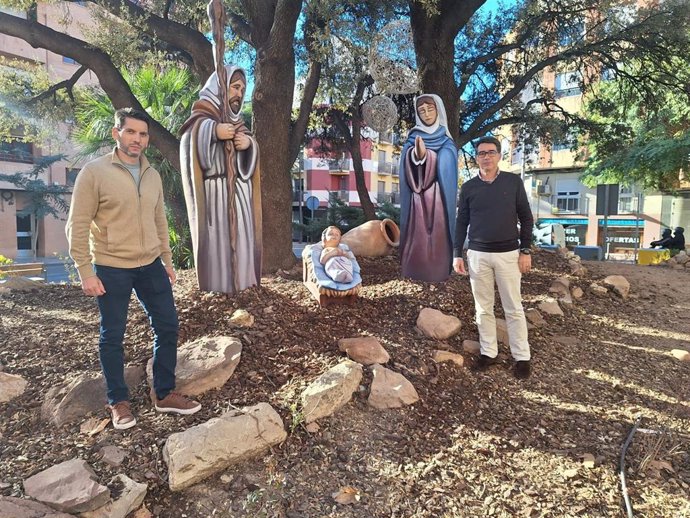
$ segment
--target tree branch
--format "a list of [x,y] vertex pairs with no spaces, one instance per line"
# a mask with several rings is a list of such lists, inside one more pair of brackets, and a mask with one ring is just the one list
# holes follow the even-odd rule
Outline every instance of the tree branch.
[[[34,48],[42,48],[71,58],[93,71],[98,78],[101,86],[112,102],[115,108],[132,107],[143,111],[143,108],[120,73],[107,54],[83,41],[52,29],[44,25],[0,12],[0,33],[24,40]],[[174,167],[179,171],[179,141],[155,119],[150,120],[151,142]]]
[[71,100],[74,102],[73,88],[76,83],[88,69],[86,66],[82,65],[72,76],[71,78],[67,79],[53,85],[40,94],[24,102],[24,104],[29,105],[39,102],[49,97],[62,89],[66,89]]
[[160,17],[128,0],[100,0],[96,2],[90,0],[119,18],[125,19],[125,15],[143,20],[143,28],[148,35],[161,39],[180,51],[188,53],[191,57],[193,70],[203,84],[214,70],[212,55],[211,44],[201,32],[170,19]]

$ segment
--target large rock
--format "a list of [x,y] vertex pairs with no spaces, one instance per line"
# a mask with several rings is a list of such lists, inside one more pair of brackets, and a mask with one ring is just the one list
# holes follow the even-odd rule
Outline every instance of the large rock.
[[301,395],[302,407],[305,420],[308,424],[322,417],[331,415],[340,408],[349,402],[354,392],[358,390],[362,375],[362,366],[358,363],[349,360],[345,360],[327,371],[309,385]]
[[435,339],[444,340],[457,334],[461,328],[461,321],[456,317],[445,314],[438,310],[430,308],[423,308],[419,314],[416,323],[417,328],[425,335]]
[[250,313],[243,309],[236,309],[230,318],[230,324],[238,327],[242,327],[249,328],[253,326],[255,319]]
[[547,299],[543,301],[538,305],[539,311],[550,315],[559,316],[563,316],[564,314],[557,301],[553,299]]
[[5,518],[73,518],[73,515],[57,511],[41,503],[29,500],[19,498],[0,496],[0,517]]
[[670,352],[675,358],[683,362],[690,362],[690,351],[688,351],[684,349],[674,349]]
[[144,500],[147,490],[147,485],[143,483],[138,483],[123,474],[118,474],[110,482],[111,486],[120,488],[118,497],[101,507],[92,511],[88,511],[80,514],[80,518],[124,518],[130,513],[140,507]]
[[20,395],[24,392],[28,383],[24,378],[18,375],[15,375],[4,372],[0,372],[0,403],[7,402]]
[[464,364],[464,359],[461,354],[455,353],[449,351],[441,350],[434,350],[432,357],[435,363],[452,362],[454,363],[461,368]]
[[525,310],[525,315],[527,320],[536,327],[541,327],[547,324],[539,310],[535,308],[529,308]]
[[[240,360],[242,349],[242,345],[238,338],[227,336],[219,336],[215,337],[203,337],[197,340],[186,343],[179,347],[177,353],[176,382],[176,391],[189,396],[195,396],[216,388],[222,387],[233,374]],[[153,359],[150,359],[147,365],[147,376],[149,385],[153,387]]]
[[383,364],[388,362],[390,358],[389,354],[375,337],[364,337],[346,338],[338,341],[338,346],[340,351],[344,352],[353,360],[364,365],[369,365],[378,363]]
[[570,292],[570,282],[568,278],[564,277],[557,277],[552,283],[549,289],[549,292],[554,295],[563,302],[568,304],[572,303],[572,298]]
[[608,297],[609,295],[608,289],[605,287],[600,285],[595,282],[592,282],[589,288],[589,291],[594,295],[601,298],[604,297]]
[[628,297],[630,286],[629,282],[624,276],[618,275],[610,275],[605,278],[602,282],[603,285],[611,289],[615,293],[624,299]]
[[478,341],[470,340],[464,340],[463,343],[463,350],[466,352],[473,354],[479,354],[481,349],[480,344]]
[[577,286],[573,286],[572,288],[571,286],[571,295],[573,299],[579,300],[584,296],[584,292],[581,288]]
[[110,499],[110,492],[108,488],[98,483],[96,475],[89,465],[83,459],[71,459],[47,469],[25,480],[23,484],[25,494],[57,510],[69,513],[79,513],[96,509],[106,504]]
[[404,406],[413,404],[419,400],[418,393],[412,384],[402,375],[380,365],[374,365],[372,369],[374,377],[371,386],[368,401],[369,405],[378,409],[399,408]]
[[[97,411],[101,411],[107,403],[105,378],[100,374],[85,373],[77,376],[71,380],[49,390],[46,395],[42,406],[41,413],[43,419],[51,422],[57,426],[83,418],[86,414]],[[142,366],[130,366],[125,368],[125,381],[131,392],[144,378],[144,370]]]
[[127,456],[127,452],[121,448],[117,446],[113,445],[107,445],[100,449],[99,453],[101,460],[107,464],[112,467],[119,467],[124,461]]
[[276,411],[267,403],[260,403],[254,406],[228,412],[203,424],[192,427],[183,432],[172,434],[167,440],[163,449],[163,458],[168,467],[170,490],[177,491],[186,488],[234,464],[262,454],[271,447],[284,441],[287,436],[282,420]]

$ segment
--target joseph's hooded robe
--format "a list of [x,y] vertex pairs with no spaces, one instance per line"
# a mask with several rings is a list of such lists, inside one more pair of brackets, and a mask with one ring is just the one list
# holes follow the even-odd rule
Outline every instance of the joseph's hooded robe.
[[[262,251],[259,152],[257,143],[244,124],[239,109],[236,114],[230,109],[230,123],[250,138],[251,144],[247,150],[238,151],[216,138],[216,124],[221,123],[218,78],[214,71],[200,92],[200,99],[194,103],[191,115],[181,128],[182,133],[180,154],[183,186],[190,226],[199,290],[232,293],[260,284]],[[241,73],[246,85],[246,74],[240,67],[226,65],[227,89],[235,73]],[[229,200],[234,198],[234,209]]]

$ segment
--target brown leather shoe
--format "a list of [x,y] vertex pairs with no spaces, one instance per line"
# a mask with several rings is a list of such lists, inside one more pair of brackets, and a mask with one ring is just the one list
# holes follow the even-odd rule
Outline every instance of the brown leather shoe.
[[159,400],[155,394],[151,394],[154,401],[155,408],[158,412],[167,413],[175,413],[185,415],[190,415],[195,413],[201,409],[201,404],[195,401],[191,400],[176,392],[171,392],[164,398]]
[[107,407],[111,410],[113,428],[120,430],[128,429],[136,425],[136,419],[132,413],[129,401],[121,401]]

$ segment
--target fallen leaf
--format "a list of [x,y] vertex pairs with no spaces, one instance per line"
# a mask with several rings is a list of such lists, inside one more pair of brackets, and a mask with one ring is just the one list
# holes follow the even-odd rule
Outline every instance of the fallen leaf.
[[583,453],[583,463],[585,467],[590,468],[594,468],[595,466],[595,456],[589,453],[585,453],[584,455]]
[[359,491],[355,488],[350,486],[346,486],[341,488],[338,492],[333,493],[332,496],[336,502],[340,504],[347,505],[355,503],[359,501],[361,497]]
[[103,431],[107,426],[110,421],[110,418],[99,419],[95,417],[92,417],[83,422],[80,427],[80,432],[87,435],[91,437]]
[[578,474],[578,470],[576,469],[570,469],[563,472],[563,476],[568,479],[576,477]]
[[659,471],[664,470],[668,471],[670,473],[674,473],[675,471],[670,463],[665,461],[658,461],[654,460],[649,463],[650,467]]
[[135,512],[132,518],[152,518],[153,516],[149,510],[147,509],[145,505],[144,505]]

